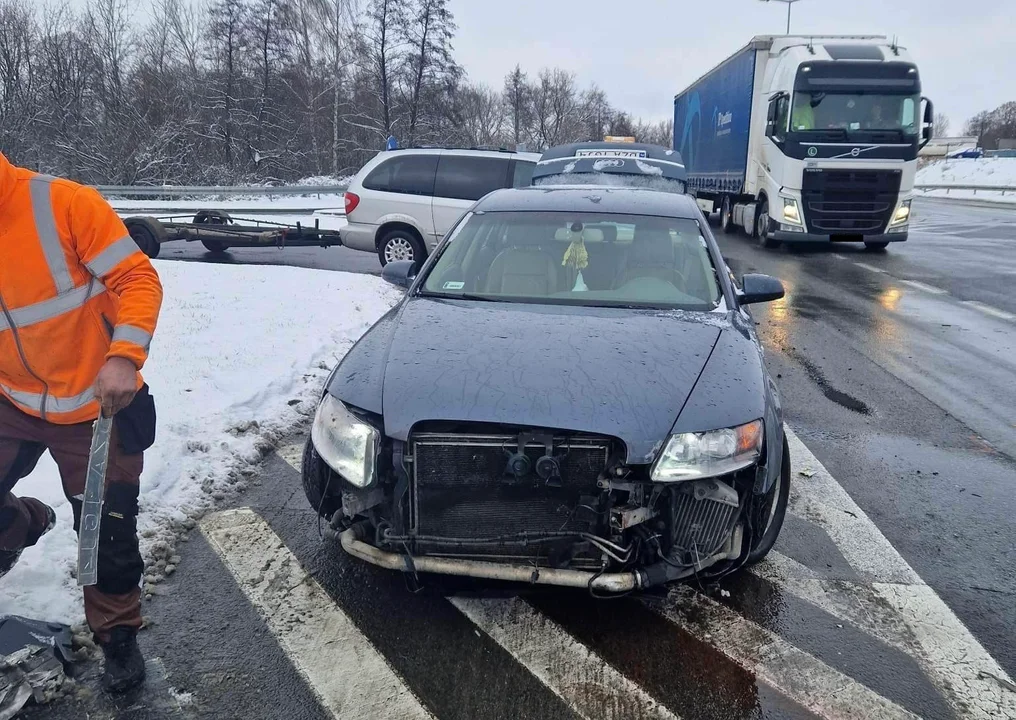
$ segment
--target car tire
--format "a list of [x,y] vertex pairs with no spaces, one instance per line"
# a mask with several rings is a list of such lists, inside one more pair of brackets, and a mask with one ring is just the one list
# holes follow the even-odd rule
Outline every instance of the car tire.
[[326,495],[327,490],[333,491],[338,489],[338,484],[335,480],[331,469],[327,466],[314,449],[311,439],[308,437],[303,451],[301,475],[304,492],[311,507],[326,519],[330,517],[341,508],[341,499],[330,493]]
[[127,218],[124,222],[130,236],[143,252],[150,258],[157,258],[161,249],[161,243],[168,240],[168,235],[164,226],[155,218],[143,216]]
[[216,240],[202,240],[201,243],[210,253],[217,254],[224,254],[228,247],[222,242]]
[[783,526],[788,506],[792,471],[788,441],[784,435],[783,448],[783,461],[777,481],[766,495],[763,501],[763,515],[766,520],[765,530],[760,538],[752,547],[748,555],[745,565],[750,566],[761,562],[772,549],[775,544]]
[[733,221],[732,212],[732,204],[729,195],[724,195],[721,204],[720,219],[721,227],[724,233],[729,234],[734,234],[738,228]]
[[398,260],[412,260],[418,269],[424,260],[426,253],[424,245],[420,237],[414,232],[404,229],[394,229],[385,233],[378,242],[378,253],[382,268],[390,262]]
[[769,205],[767,199],[763,199],[759,207],[756,217],[756,223],[755,236],[763,248],[769,249],[773,249],[780,246],[780,241],[772,239],[769,235]]
[[873,252],[884,252],[887,248],[889,244],[888,242],[864,242],[866,251]]

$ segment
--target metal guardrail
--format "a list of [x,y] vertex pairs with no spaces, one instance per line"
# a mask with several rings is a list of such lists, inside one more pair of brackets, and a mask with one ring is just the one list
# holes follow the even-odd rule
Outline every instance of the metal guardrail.
[[157,197],[178,198],[190,196],[242,196],[259,197],[315,195],[340,195],[345,192],[347,185],[295,185],[273,186],[122,186],[100,185],[95,187],[104,197]]
[[973,191],[975,195],[978,191],[985,192],[997,192],[1004,195],[1008,192],[1016,193],[1016,186],[1000,186],[952,184],[921,184],[915,186],[915,190],[926,191],[930,191],[945,190],[947,194],[952,190],[965,191]]

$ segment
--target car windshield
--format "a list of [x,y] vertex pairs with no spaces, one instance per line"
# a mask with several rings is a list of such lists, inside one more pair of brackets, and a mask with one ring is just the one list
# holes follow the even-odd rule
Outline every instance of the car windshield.
[[686,190],[685,183],[680,180],[652,175],[641,175],[598,172],[590,173],[564,173],[540,177],[533,181],[533,185],[540,186],[562,186],[591,185],[615,187],[629,187],[647,189],[678,194],[684,194]]
[[791,117],[791,131],[826,130],[867,131],[895,131],[914,136],[918,133],[917,110],[920,106],[920,96],[876,94],[858,94],[815,92],[796,92]]
[[697,221],[682,218],[578,212],[482,212],[468,215],[453,231],[443,251],[423,280],[421,294],[477,300],[596,306],[675,308],[706,311],[717,307],[722,296],[716,272]]

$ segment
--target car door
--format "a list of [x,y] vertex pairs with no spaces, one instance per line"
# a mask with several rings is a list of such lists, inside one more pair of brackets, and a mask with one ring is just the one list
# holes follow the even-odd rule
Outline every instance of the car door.
[[375,225],[395,219],[399,220],[412,219],[427,241],[434,237],[432,205],[438,158],[437,154],[421,154],[393,152],[391,157],[375,168],[362,182],[362,187],[373,192],[362,192],[358,215],[362,215]]
[[494,190],[506,187],[508,180],[509,162],[507,158],[469,155],[442,154],[439,160],[432,207],[435,232],[435,239],[432,245],[437,243],[467,209],[477,200]]

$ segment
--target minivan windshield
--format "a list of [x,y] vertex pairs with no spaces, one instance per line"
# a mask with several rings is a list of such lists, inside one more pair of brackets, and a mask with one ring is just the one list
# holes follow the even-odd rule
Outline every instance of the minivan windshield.
[[534,212],[514,211],[469,213],[453,231],[448,242],[422,282],[421,295],[476,300],[569,305],[639,307],[712,311],[719,305],[722,295],[715,268],[697,222],[691,219],[591,212]]

